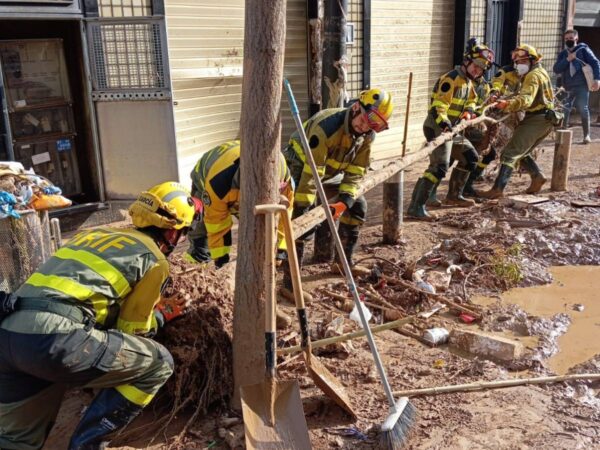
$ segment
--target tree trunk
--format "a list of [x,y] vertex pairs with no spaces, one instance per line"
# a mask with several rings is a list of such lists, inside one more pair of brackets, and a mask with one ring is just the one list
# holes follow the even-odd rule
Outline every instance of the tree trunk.
[[264,328],[265,270],[263,262],[265,247],[264,217],[253,215],[254,205],[269,203],[278,203],[278,159],[280,155],[281,126],[280,111],[285,41],[286,0],[245,0],[245,27],[242,104],[241,119],[241,198],[234,312],[234,392],[233,407],[240,408],[239,386],[263,381],[265,373]]

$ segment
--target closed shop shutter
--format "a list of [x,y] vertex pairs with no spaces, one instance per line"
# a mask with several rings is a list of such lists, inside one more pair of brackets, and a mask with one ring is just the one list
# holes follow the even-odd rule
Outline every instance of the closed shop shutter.
[[[169,52],[173,93],[179,169],[181,181],[187,182],[191,170],[201,154],[224,141],[238,137],[241,106],[244,28],[244,0],[221,0],[217,2],[205,0],[165,0],[167,22]],[[290,80],[295,91],[303,119],[307,108],[306,15],[303,0],[289,0],[287,7],[287,29],[286,56],[284,73]],[[286,100],[281,111],[284,124],[282,141],[286,141],[293,128]],[[256,105],[256,110],[260,113],[261,105]]]
[[371,55],[371,87],[380,87],[390,91],[394,99],[396,107],[390,125],[390,130],[381,133],[375,141],[373,157],[377,159],[401,156],[404,122],[404,118],[409,72],[414,72],[410,117],[408,133],[408,150],[418,148],[424,141],[422,126],[428,107],[431,90],[438,76],[453,68],[454,13],[454,0],[425,0],[417,1],[395,0],[376,0],[372,2]]

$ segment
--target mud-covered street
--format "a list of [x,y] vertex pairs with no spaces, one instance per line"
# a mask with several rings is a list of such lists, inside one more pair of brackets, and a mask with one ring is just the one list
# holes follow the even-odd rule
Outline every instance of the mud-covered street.
[[[369,193],[370,217],[361,239],[357,263],[367,270],[356,276],[364,299],[374,315],[372,324],[415,315],[413,322],[399,330],[382,331],[375,336],[394,390],[575,373],[600,373],[600,308],[597,303],[600,286],[600,199],[598,195],[600,154],[600,128],[593,127],[594,144],[580,146],[581,134],[577,126],[572,149],[568,192],[550,192],[548,182],[533,204],[530,198],[510,198],[523,192],[529,181],[527,176],[514,176],[508,188],[508,198],[480,204],[471,209],[445,208],[435,211],[440,216],[437,222],[405,222],[401,245],[381,245],[380,187]],[[232,297],[222,276],[214,272],[198,273],[177,265],[171,294],[188,295],[197,302],[193,327],[169,337],[176,363],[182,365],[160,399],[117,441],[120,449],[140,448],[163,449],[242,448],[244,431],[239,414],[227,408],[232,389],[231,352]],[[600,449],[600,382],[575,381],[562,383],[416,397],[411,400],[419,413],[408,449]],[[299,353],[279,356],[279,376],[299,381],[313,448],[377,449],[377,429],[389,411],[365,338],[313,350],[320,360],[344,384],[358,418],[354,421],[314,386]],[[313,340],[357,330],[359,326],[348,319],[349,306],[343,280],[325,264],[305,264],[303,285],[316,299],[308,306]],[[466,350],[454,342],[431,347],[421,340],[425,330],[436,327],[481,332],[517,343],[514,357],[506,359]],[[46,449],[61,448],[88,397],[78,392],[67,400]],[[300,344],[296,320],[278,334],[279,348]],[[553,142],[549,139],[537,159],[546,174],[552,173]],[[423,167],[423,162],[407,173],[405,191],[406,199]],[[294,305],[281,299],[279,307],[294,319]],[[422,291],[429,285],[444,301]],[[443,308],[424,318],[418,314],[437,309],[439,303]],[[478,188],[491,183],[489,176]]]

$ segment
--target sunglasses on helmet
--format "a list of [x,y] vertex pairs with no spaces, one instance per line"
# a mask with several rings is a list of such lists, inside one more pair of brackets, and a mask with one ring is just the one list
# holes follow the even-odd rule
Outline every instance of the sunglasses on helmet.
[[382,114],[375,109],[367,108],[363,108],[363,115],[368,125],[372,130],[376,132],[380,132],[385,130],[389,128],[388,122]]

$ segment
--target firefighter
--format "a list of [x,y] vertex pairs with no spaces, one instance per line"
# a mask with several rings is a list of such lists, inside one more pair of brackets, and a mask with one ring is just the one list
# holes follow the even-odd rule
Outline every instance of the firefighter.
[[525,193],[534,194],[540,191],[546,180],[535,161],[530,155],[534,149],[552,130],[554,126],[559,124],[561,120],[560,113],[556,112],[553,101],[554,96],[550,77],[540,63],[542,56],[534,47],[525,44],[517,47],[512,53],[512,59],[516,70],[520,78],[521,85],[516,95],[508,99],[498,101],[497,108],[506,112],[512,112],[525,111],[525,117],[517,126],[512,137],[502,152],[500,170],[492,189],[478,194],[482,197],[492,199],[500,198],[517,163],[531,176],[531,184]]
[[[204,264],[214,260],[216,266],[220,267],[229,262],[229,255],[232,243],[231,229],[233,224],[233,216],[238,217],[240,197],[240,140],[233,140],[224,143],[206,152],[197,163],[191,173],[192,185],[192,195],[202,200],[204,207],[203,219],[194,224],[189,234],[190,246],[185,257],[189,262]],[[292,206],[294,185],[284,159],[279,159],[279,192],[286,197]],[[280,231],[279,248],[285,250],[285,241],[283,237],[283,222],[280,220]]]
[[[476,39],[471,39],[463,58],[462,66],[444,74],[436,82],[432,91],[430,108],[423,126],[424,135],[429,142],[445,132],[452,131],[452,127],[462,120],[469,120],[476,117],[477,95],[474,82],[480,79],[494,61],[494,53],[485,45],[478,43]],[[416,183],[408,210],[408,215],[416,219],[431,220],[431,216],[426,209],[426,203],[441,204],[436,197],[437,188],[448,170],[451,156],[458,161],[457,167],[453,170],[445,203],[456,206],[472,206],[476,202],[463,197],[463,189],[469,176],[470,171],[474,169],[478,160],[478,154],[469,140],[464,136],[458,136],[435,149],[430,156],[430,165]]]
[[183,314],[185,305],[181,301],[161,299],[161,291],[169,277],[168,256],[201,209],[201,201],[192,198],[184,187],[174,182],[165,182],[142,193],[129,209],[134,228],[126,229],[100,228],[81,232],[62,247],[15,292],[0,299],[0,449],[41,449],[49,433],[67,387],[74,386],[100,389],[78,424],[69,444],[69,450],[105,448],[107,435],[122,429],[148,404],[173,371],[173,358],[165,348],[150,338],[161,325]]
[[[327,184],[330,192],[336,194],[335,199],[330,205],[335,220],[340,219],[339,233],[347,260],[352,264],[352,255],[358,240],[359,229],[366,219],[367,205],[365,198],[357,194],[359,184],[364,176],[370,160],[371,145],[377,133],[386,130],[393,110],[392,95],[381,89],[371,89],[360,93],[358,100],[346,108],[330,108],[318,112],[303,124],[320,179]],[[316,189],[311,169],[305,157],[298,132],[294,132],[290,139],[284,155],[296,185],[294,200],[293,218],[299,217],[316,203]],[[298,261],[302,261],[305,240],[310,236],[310,232],[297,240]],[[284,263],[284,289],[291,290],[291,280],[288,269]],[[322,240],[314,242],[317,249],[325,247],[331,248],[331,241],[323,243]],[[320,230],[328,230],[326,222],[320,226]],[[320,234],[327,239],[327,233]]]

